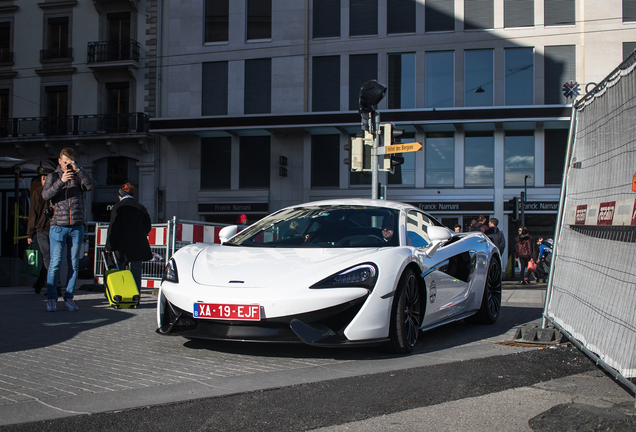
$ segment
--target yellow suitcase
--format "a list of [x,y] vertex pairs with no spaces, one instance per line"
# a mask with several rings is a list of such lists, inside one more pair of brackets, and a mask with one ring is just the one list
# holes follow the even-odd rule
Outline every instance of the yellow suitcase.
[[[108,300],[110,305],[116,308],[135,308],[139,305],[140,299],[140,294],[135,282],[134,278],[130,270],[124,270],[114,269],[112,270],[105,270],[104,274],[105,296]],[[105,267],[107,262],[104,256]],[[118,266],[116,259],[114,263]]]

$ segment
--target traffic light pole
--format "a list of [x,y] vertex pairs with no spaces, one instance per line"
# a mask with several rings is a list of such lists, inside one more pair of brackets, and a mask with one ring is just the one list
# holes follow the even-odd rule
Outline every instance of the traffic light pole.
[[379,194],[378,191],[379,165],[378,158],[379,136],[378,131],[380,123],[380,114],[376,110],[372,119],[369,119],[373,122],[372,129],[373,139],[373,143],[371,155],[371,161],[372,177],[371,181],[372,185],[372,199],[378,199]]

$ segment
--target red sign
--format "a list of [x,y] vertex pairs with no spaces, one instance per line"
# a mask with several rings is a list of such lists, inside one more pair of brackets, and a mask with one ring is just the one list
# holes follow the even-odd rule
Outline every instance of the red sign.
[[611,202],[600,203],[599,210],[597,218],[597,225],[612,225],[612,223],[615,211],[615,201]]
[[578,225],[583,225],[585,224],[587,209],[587,205],[578,205],[576,211],[575,224]]
[[258,305],[217,304],[201,303],[194,303],[194,318],[218,319],[229,320],[239,320],[256,321],[260,320],[260,306]]

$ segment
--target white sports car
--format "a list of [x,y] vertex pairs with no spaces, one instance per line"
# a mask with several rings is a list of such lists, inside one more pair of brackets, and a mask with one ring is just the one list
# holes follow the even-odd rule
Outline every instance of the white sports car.
[[391,201],[363,199],[346,199],[315,202],[293,206],[278,211],[237,233],[237,226],[225,227],[221,232],[222,244],[192,244],[178,250],[167,264],[160,290],[157,311],[158,332],[192,338],[269,342],[301,342],[317,346],[338,346],[360,344],[381,344],[393,353],[407,353],[412,351],[418,339],[419,332],[465,318],[478,323],[493,324],[499,316],[501,301],[501,259],[497,249],[482,232],[457,234],[442,226],[438,221],[413,206]]

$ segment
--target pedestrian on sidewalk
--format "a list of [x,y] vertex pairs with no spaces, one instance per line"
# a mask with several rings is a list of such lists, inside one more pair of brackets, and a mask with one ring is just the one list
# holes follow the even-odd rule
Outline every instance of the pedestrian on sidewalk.
[[54,208],[54,213],[50,221],[49,239],[50,243],[50,261],[47,276],[47,311],[53,312],[57,310],[57,285],[63,249],[69,238],[71,242],[71,263],[73,272],[68,279],[64,300],[65,308],[71,311],[77,311],[78,307],[74,304],[74,291],[79,272],[79,258],[84,235],[85,214],[83,192],[94,189],[94,181],[90,175],[75,162],[75,154],[72,148],[67,147],[61,150],[56,170],[47,176],[42,189],[42,199],[51,201]]
[[492,242],[498,249],[502,258],[506,246],[506,242],[505,237],[502,231],[498,229],[498,219],[494,218],[490,218],[489,223],[488,222],[489,228],[485,234],[489,237]]
[[[28,217],[27,240],[28,244],[32,245],[35,241],[42,256],[42,260],[43,264],[40,271],[40,274],[33,286],[36,294],[40,294],[42,288],[46,286],[50,257],[49,233],[50,227],[50,216],[52,216],[52,207],[49,207],[49,202],[42,198],[42,187],[37,187],[32,193]],[[40,167],[38,171],[38,179],[43,186],[47,176],[52,170]]]
[[135,187],[129,183],[125,183],[120,188],[118,192],[119,201],[112,207],[105,250],[114,253],[121,268],[129,267],[139,291],[141,294],[142,262],[151,260],[153,256],[148,240],[148,235],[152,229],[151,220],[146,208],[134,199]]
[[525,226],[521,226],[518,231],[518,235],[516,239],[515,251],[520,265],[520,277],[519,284],[527,284],[526,274],[528,263],[532,257],[533,246],[532,243],[532,238],[529,234],[527,229]]

